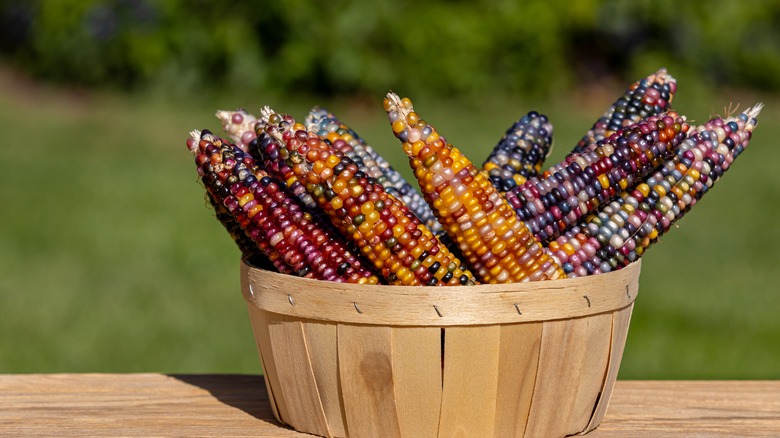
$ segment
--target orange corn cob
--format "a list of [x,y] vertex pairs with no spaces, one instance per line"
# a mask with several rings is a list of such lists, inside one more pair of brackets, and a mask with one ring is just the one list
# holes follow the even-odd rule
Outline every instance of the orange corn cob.
[[442,137],[414,111],[412,103],[408,98],[400,99],[395,93],[389,93],[384,103],[394,133],[403,143],[403,150],[407,154],[424,196],[446,231],[458,245],[470,266],[484,283],[503,283],[540,280],[561,278],[565,276],[558,262],[547,254],[534,236],[517,217],[511,207],[491,183],[486,173],[478,171],[471,161]]

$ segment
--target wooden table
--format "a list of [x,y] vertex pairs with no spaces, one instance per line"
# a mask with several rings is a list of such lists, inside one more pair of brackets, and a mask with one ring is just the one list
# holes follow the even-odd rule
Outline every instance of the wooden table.
[[[48,375],[0,375],[0,436],[34,435],[39,436],[224,436],[307,437],[275,423],[261,376],[236,375],[91,374],[52,374]],[[780,381],[618,381],[606,417],[599,428],[587,437],[645,437],[694,436],[709,437],[758,436],[780,436]]]

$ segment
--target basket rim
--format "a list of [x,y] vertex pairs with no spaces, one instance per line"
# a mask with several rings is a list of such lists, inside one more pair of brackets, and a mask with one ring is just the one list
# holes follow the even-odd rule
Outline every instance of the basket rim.
[[641,259],[617,271],[585,277],[536,282],[443,287],[417,286],[362,285],[330,282],[287,275],[256,267],[241,259],[241,278],[242,294],[247,303],[266,311],[298,318],[346,323],[391,326],[438,326],[483,325],[547,321],[588,316],[618,310],[633,303],[638,294]]

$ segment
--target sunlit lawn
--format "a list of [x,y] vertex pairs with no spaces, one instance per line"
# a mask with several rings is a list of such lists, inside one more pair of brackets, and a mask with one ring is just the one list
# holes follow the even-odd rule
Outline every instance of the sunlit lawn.
[[[264,101],[248,97],[195,98],[177,101],[151,97],[84,95],[27,85],[20,87],[6,79],[0,94],[0,126],[3,130],[0,181],[0,372],[132,371],[256,373],[260,370],[244,304],[239,292],[238,251],[207,208],[191,157],[183,145],[189,129],[206,127],[219,131],[212,112],[219,107],[243,106],[255,112]],[[780,135],[780,99],[770,97],[751,146],[716,188],[645,257],[640,291],[624,357],[621,378],[780,378],[780,301],[775,267],[780,260],[780,227],[775,226],[780,209],[780,151],[775,144]],[[466,153],[479,163],[513,120],[532,108],[547,113],[555,125],[556,148],[550,160],[559,160],[613,98],[609,93],[581,94],[572,101],[562,94],[549,100],[486,97],[484,101],[467,103],[423,97],[416,99],[418,111]],[[278,109],[300,115],[313,104],[326,104],[409,177],[399,147],[385,121],[380,98],[329,102],[301,96],[269,99]],[[743,93],[731,95],[687,94],[683,83],[675,106],[700,122],[732,101],[753,102]]]

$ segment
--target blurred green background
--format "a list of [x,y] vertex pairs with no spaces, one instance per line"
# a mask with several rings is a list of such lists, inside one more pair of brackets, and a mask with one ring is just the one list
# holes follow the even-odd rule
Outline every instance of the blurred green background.
[[474,160],[480,163],[510,124],[531,108],[548,114],[555,126],[556,146],[549,163],[560,160],[627,85],[665,65],[679,81],[674,107],[698,123],[734,104],[766,103],[752,145],[711,193],[646,255],[620,378],[780,378],[780,302],[775,265],[780,261],[780,228],[776,225],[780,202],[780,152],[773,141],[780,136],[780,3],[752,1],[535,1],[427,2],[424,7],[406,1],[348,2],[233,2],[126,0],[44,0],[26,2],[0,2],[0,125],[3,143],[0,176],[0,372],[260,372],[259,363],[239,287],[237,250],[208,208],[185,142],[191,128],[219,130],[213,111],[243,107],[255,113],[264,103],[301,117],[314,104],[327,106],[410,178],[411,174],[384,117],[381,100],[388,88],[413,98],[420,113]]

